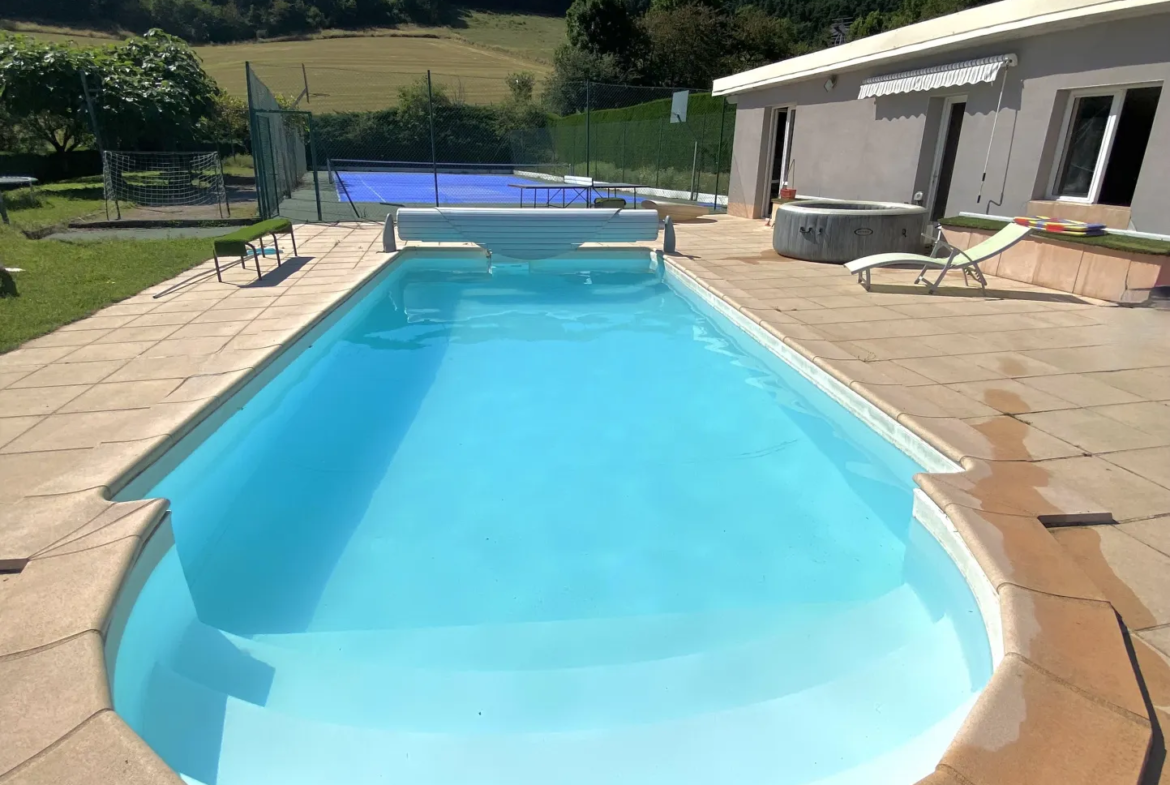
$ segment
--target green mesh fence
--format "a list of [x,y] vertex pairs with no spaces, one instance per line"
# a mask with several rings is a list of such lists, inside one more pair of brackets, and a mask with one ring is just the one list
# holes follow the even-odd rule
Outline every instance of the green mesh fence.
[[617,191],[629,204],[648,199],[702,203],[717,211],[725,206],[735,111],[725,100],[700,91],[687,92],[682,113],[673,88],[577,83],[543,84],[537,79],[456,76],[435,72],[385,74],[318,66],[270,68],[263,65],[248,69],[260,212],[303,220],[380,220],[397,207],[432,205],[509,206],[546,203],[560,205],[565,194],[555,188],[569,175],[638,186]]

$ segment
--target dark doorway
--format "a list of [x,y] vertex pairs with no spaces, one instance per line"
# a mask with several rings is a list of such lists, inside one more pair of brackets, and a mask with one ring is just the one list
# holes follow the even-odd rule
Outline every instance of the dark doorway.
[[1161,86],[1129,89],[1125,95],[1098,201],[1103,204],[1125,206],[1131,205],[1142,163],[1149,139],[1161,92]]
[[790,114],[787,109],[778,109],[775,114],[774,127],[774,133],[771,169],[769,175],[768,201],[765,207],[765,214],[770,216],[772,200],[778,198],[780,189],[783,185],[786,172],[786,142],[789,137],[788,128]]
[[966,106],[965,102],[955,102],[949,106],[949,114],[943,118],[942,131],[945,135],[937,180],[935,186],[935,193],[930,215],[930,221],[937,221],[946,215],[947,204]]

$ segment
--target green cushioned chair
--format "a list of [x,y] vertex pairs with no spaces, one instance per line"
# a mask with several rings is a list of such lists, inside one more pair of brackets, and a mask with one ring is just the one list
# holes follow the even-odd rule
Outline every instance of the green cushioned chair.
[[220,256],[238,256],[242,267],[246,267],[246,262],[249,257],[255,261],[258,280],[262,278],[259,260],[264,254],[263,237],[271,234],[278,267],[282,264],[277,235],[286,234],[290,236],[294,255],[298,254],[292,223],[288,219],[274,218],[244,227],[214,240],[215,266],[218,280],[222,282]]

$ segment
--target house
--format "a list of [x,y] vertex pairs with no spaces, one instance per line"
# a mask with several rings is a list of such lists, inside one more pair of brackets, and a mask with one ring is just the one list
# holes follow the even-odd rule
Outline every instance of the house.
[[1103,222],[1110,227],[1170,235],[1170,97],[1164,96],[1163,83],[1170,79],[1170,3],[1165,0],[1004,0],[718,79],[713,90],[737,104],[728,212],[744,217],[763,217],[786,180],[803,196],[923,203],[933,220],[964,211],[1007,216],[1030,214]]

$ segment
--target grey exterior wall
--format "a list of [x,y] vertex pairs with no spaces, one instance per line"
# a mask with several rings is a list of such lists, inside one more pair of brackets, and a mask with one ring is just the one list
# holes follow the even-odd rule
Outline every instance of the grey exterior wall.
[[[824,78],[741,94],[737,99],[737,121],[730,190],[731,211],[758,217],[763,206],[748,210],[758,200],[768,156],[767,109],[779,105],[797,106],[791,156],[795,161],[794,183],[800,193],[833,198],[910,201],[916,191],[928,190],[943,102],[947,95],[966,94],[967,102],[946,213],[966,211],[1006,215],[1024,214],[1028,201],[1046,197],[1068,90],[1090,87],[1164,83],[1164,88],[1131,207],[1133,229],[1170,234],[1170,84],[1170,17],[1168,13],[950,52],[927,59],[906,60],[874,70],[843,73],[833,91],[824,90]],[[1010,52],[1019,55],[1019,66],[1008,69],[1002,105],[995,122],[1000,83],[857,100],[861,82],[868,77]],[[979,199],[980,180],[991,142],[986,183]]]

